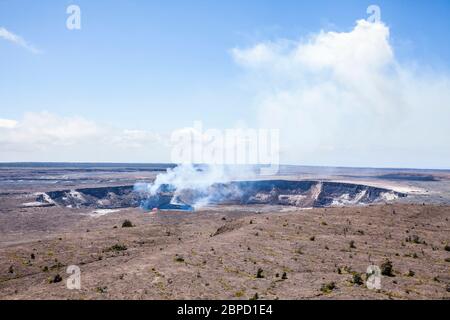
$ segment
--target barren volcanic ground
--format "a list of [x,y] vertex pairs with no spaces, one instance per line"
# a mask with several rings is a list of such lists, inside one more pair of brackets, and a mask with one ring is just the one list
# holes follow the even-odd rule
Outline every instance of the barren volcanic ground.
[[[83,168],[25,168],[7,167],[0,170],[0,299],[253,299],[450,299],[450,207],[448,201],[448,172],[370,172],[333,170],[319,173],[312,169],[285,168],[289,179],[352,182],[406,193],[407,197],[365,204],[343,205],[307,209],[291,205],[243,204],[216,205],[192,212],[170,211],[148,212],[136,207],[120,207],[112,209],[98,209],[87,206],[29,204],[35,202],[37,193],[86,188],[130,185],[137,181],[151,181],[161,167],[89,169]],[[368,265],[379,265],[386,275],[381,278],[381,290],[369,290],[364,283]],[[81,270],[81,290],[69,290],[66,286],[68,265],[78,265]],[[132,222],[133,227],[121,227],[126,218]]]

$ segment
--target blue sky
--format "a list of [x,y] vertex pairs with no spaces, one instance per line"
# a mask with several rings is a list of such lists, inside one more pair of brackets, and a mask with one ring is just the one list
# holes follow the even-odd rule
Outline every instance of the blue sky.
[[[450,28],[450,1],[265,1],[261,0],[231,1],[82,1],[46,1],[0,0],[0,26],[19,36],[41,52],[37,54],[0,38],[0,118],[19,120],[24,113],[45,111],[64,117],[77,116],[115,127],[164,132],[191,125],[196,120],[201,120],[210,127],[224,128],[231,127],[242,121],[251,126],[257,126],[254,87],[246,81],[249,75],[235,61],[230,52],[234,48],[247,48],[263,42],[285,39],[298,40],[321,30],[343,32],[352,30],[356,20],[367,18],[366,9],[371,3],[380,6],[383,22],[389,27],[391,44],[397,60],[404,64],[423,65],[425,69],[448,73],[450,57],[450,43],[447,39]],[[75,3],[81,7],[82,30],[66,30],[66,7]],[[422,165],[442,166],[444,162],[430,161]],[[380,158],[379,165],[397,164]]]

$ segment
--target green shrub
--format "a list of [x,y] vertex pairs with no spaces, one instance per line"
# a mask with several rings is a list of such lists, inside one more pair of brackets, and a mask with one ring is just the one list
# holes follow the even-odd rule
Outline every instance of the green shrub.
[[54,277],[49,279],[49,283],[57,283],[62,281],[62,277],[58,274],[57,273]]
[[97,287],[96,289],[96,293],[97,292],[102,294],[107,292],[107,287],[105,286],[101,287]]
[[263,269],[262,268],[258,268],[256,275],[256,278],[264,278],[263,271]]
[[385,276],[393,277],[394,276],[393,271],[393,266],[391,261],[390,260],[386,260],[381,266],[381,274]]
[[335,288],[336,290],[336,286],[335,282],[329,282],[331,283],[327,283],[323,284],[320,290],[324,293],[329,293],[333,291]]
[[176,254],[174,260],[177,262],[183,262],[186,260],[180,255]]
[[356,285],[363,285],[364,282],[361,275],[359,273],[355,272],[353,274],[352,280],[351,282]]
[[426,245],[426,243],[423,239],[422,241],[418,235],[410,235],[412,236],[408,236],[405,240],[407,242],[413,243],[416,244],[422,244]]
[[130,220],[124,220],[122,224],[122,228],[129,228],[134,226]]
[[116,244],[107,249],[106,251],[116,251],[114,252],[124,251],[128,249],[125,245],[121,244],[117,243],[119,244]]
[[249,299],[250,300],[258,300],[259,298],[259,297],[258,293],[255,293],[254,296]]

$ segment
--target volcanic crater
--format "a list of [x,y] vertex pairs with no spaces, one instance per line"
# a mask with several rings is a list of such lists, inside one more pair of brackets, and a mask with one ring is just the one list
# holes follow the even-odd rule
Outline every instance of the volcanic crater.
[[114,186],[52,191],[36,194],[35,202],[29,203],[28,206],[62,206],[72,208],[84,208],[107,209],[135,207],[142,207],[150,210],[154,208],[165,210],[186,210],[190,211],[201,205],[247,205],[256,204],[293,206],[302,208],[342,206],[346,205],[361,205],[393,200],[407,196],[405,194],[382,188],[358,184],[324,181],[257,180],[259,181],[236,181],[225,183],[216,183],[206,188],[198,189],[192,189],[188,188],[179,190],[170,185],[161,185],[155,193],[151,194],[144,189],[135,187],[134,185]]

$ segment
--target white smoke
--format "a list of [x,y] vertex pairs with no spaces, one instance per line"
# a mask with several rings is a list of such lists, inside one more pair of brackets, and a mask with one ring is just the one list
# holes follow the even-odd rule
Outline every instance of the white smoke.
[[[170,168],[164,173],[158,174],[154,182],[149,184],[143,183],[135,183],[135,191],[142,193],[146,193],[149,197],[157,196],[164,186],[169,186],[171,190],[174,190],[171,204],[180,204],[180,198],[190,192],[194,192],[198,195],[203,195],[199,197],[195,197],[195,202],[191,204],[196,210],[209,204],[211,199],[217,197],[217,194],[211,194],[211,187],[216,184],[221,183],[227,183],[232,181],[253,178],[258,170],[256,166],[230,165],[207,165],[181,164],[174,168]],[[239,190],[232,190],[234,192],[238,194]]]
[[165,184],[173,187],[177,190],[193,189],[196,190],[204,190],[215,183],[228,182],[229,178],[225,171],[223,166],[215,166],[197,167],[192,164],[183,164],[172,169],[168,169],[166,173],[158,175],[154,183],[149,188],[150,194],[155,194],[161,186]]
[[429,67],[415,63],[406,63],[397,59],[390,41],[390,30],[385,24],[359,20],[350,32],[320,32],[303,41],[285,40],[259,43],[249,48],[236,48],[231,51],[236,62],[245,68],[249,84],[255,89],[256,107],[259,112],[260,126],[280,128],[282,147],[282,162],[296,164],[351,166],[448,167],[447,160],[450,156],[450,127],[447,122],[450,117],[450,75],[444,71],[432,71]]

